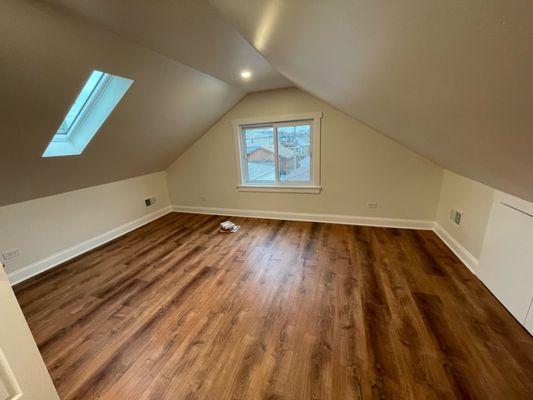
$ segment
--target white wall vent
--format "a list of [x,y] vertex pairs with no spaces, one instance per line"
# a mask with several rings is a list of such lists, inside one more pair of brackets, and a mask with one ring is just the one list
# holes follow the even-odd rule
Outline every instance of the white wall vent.
[[450,212],[450,219],[455,225],[460,226],[461,226],[462,218],[462,212],[458,211],[454,209],[451,209]]
[[149,207],[156,203],[157,199],[156,197],[151,197],[144,200],[145,206],[145,207]]

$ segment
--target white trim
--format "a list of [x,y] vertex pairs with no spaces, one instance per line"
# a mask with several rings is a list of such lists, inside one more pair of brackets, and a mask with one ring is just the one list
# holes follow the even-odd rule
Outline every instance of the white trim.
[[264,124],[287,122],[300,121],[314,119],[320,119],[324,116],[322,112],[306,112],[308,113],[292,114],[277,115],[269,116],[265,116],[253,118],[235,119],[230,122],[234,126]]
[[[21,400],[24,394],[20,386],[15,374],[2,349],[0,347],[0,383],[3,389],[3,393],[7,393],[7,397],[2,397],[9,400]],[[0,263],[0,269],[2,266]]]
[[16,270],[8,274],[8,278],[12,285],[16,284],[78,256],[121,236],[169,213],[172,212],[172,207],[168,206],[159,210],[115,228],[109,231],[78,244],[29,265]]
[[471,272],[475,275],[480,261],[475,257],[437,222],[425,220],[386,218],[345,215],[281,212],[269,210],[251,210],[219,208],[184,206],[173,206],[173,211],[178,212],[243,217],[289,220],[298,221],[332,223],[339,224],[397,228],[430,230],[434,231],[437,235],[450,249]]
[[269,210],[251,210],[205,207],[181,206],[168,206],[157,211],[123,225],[36,262],[8,274],[8,278],[12,285],[19,283],[106,243],[142,226],[171,212],[176,212],[245,217],[271,219],[356,225],[413,229],[433,230],[470,271],[475,275],[480,261],[474,256],[437,222],[426,220],[387,218],[331,214],[281,212]]
[[174,212],[205,214],[214,215],[235,216],[256,218],[290,220],[295,221],[317,222],[341,224],[399,228],[432,230],[434,226],[434,221],[424,220],[400,219],[357,216],[329,214],[321,214],[282,212],[267,210],[250,210],[184,206],[173,206]]
[[477,275],[476,271],[478,270],[479,260],[474,256],[461,244],[447,231],[437,222],[434,222],[434,231],[439,237],[450,249],[462,262],[474,275]]
[[312,193],[317,194],[321,192],[321,186],[291,186],[259,185],[237,185],[238,191],[245,192],[274,192],[297,193]]

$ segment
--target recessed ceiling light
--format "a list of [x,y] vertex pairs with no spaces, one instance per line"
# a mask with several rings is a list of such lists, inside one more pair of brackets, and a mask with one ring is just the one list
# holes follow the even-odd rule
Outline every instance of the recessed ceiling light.
[[245,79],[249,79],[252,75],[251,71],[247,70],[244,70],[240,72],[241,77]]

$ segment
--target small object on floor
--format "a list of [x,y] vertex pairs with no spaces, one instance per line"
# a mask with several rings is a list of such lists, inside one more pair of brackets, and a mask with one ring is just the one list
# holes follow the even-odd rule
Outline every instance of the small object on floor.
[[222,232],[226,233],[235,232],[241,227],[236,225],[233,222],[229,221],[225,221],[220,224],[220,226],[219,231]]

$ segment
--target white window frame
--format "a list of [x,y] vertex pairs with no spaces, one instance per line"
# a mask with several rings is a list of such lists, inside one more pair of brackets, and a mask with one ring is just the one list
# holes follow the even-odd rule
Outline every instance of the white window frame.
[[[321,157],[320,144],[322,111],[302,114],[293,114],[233,120],[232,125],[234,133],[235,149],[238,177],[237,190],[245,192],[276,192],[299,193],[313,193],[317,194],[321,192],[320,179],[320,161]],[[310,181],[303,182],[293,181],[280,181],[278,177],[278,158],[276,128],[280,126],[300,125],[304,122],[310,122],[311,128],[311,177]],[[252,126],[263,126],[270,125],[274,126],[275,172],[276,180],[276,184],[254,183],[246,182],[246,173],[245,146],[243,132],[243,128],[248,128]]]

